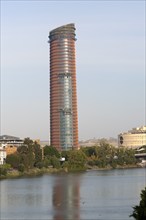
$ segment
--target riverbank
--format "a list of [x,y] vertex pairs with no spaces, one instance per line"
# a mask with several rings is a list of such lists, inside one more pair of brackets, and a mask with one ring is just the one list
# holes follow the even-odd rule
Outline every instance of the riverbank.
[[105,170],[120,169],[127,169],[138,168],[142,168],[144,167],[140,164],[136,164],[134,165],[122,165],[124,166],[117,165],[116,168],[113,168],[109,166],[104,168],[100,168],[96,166],[91,166],[93,167],[90,166],[89,165],[87,170]]
[[7,173],[6,175],[0,175],[0,180],[4,179],[24,177],[39,176],[39,175],[55,173],[59,173],[64,172],[62,173],[75,172],[87,171],[94,170],[104,170],[121,169],[128,169],[137,168],[141,168],[143,167],[139,164],[135,165],[130,165],[118,166],[115,168],[110,167],[100,168],[96,166],[89,166],[85,169],[68,170],[67,168],[62,168],[58,169],[50,167],[48,168],[40,168],[42,169],[36,168],[30,169],[27,171],[21,172],[15,169],[10,169]]
[[37,168],[32,168],[34,169],[30,169],[27,171],[21,172],[15,169],[10,169],[7,173],[6,175],[1,175],[0,178],[1,179],[15,178],[22,177],[36,176],[45,174],[50,173],[55,173],[63,171],[61,169],[51,168],[43,168],[41,169]]

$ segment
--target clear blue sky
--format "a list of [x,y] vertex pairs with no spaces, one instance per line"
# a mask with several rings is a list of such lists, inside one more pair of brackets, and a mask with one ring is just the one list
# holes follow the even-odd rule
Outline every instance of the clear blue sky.
[[45,140],[49,140],[49,44],[47,43],[49,31],[59,26],[70,23],[75,23],[77,40],[76,45],[77,83],[78,104],[79,140],[86,140],[94,137],[99,138],[103,138],[115,137],[121,132],[129,130],[134,127],[140,126],[145,124],[145,1],[57,1],[24,1],[1,1],[1,134],[5,134],[17,136],[22,138],[29,137],[33,139],[38,138]]

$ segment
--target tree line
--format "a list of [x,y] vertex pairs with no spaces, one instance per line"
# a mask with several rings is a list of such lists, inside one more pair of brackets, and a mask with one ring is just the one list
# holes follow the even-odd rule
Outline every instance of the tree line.
[[[100,168],[115,168],[121,166],[136,165],[137,161],[135,157],[135,150],[131,149],[123,148],[117,148],[105,142],[101,142],[99,145],[91,147],[83,147],[78,150],[71,150],[59,152],[55,147],[49,146],[47,145],[42,149],[40,145],[36,142],[33,142],[30,138],[26,138],[21,146],[19,146],[16,153],[8,155],[6,159],[6,164],[0,167],[0,171],[2,175],[6,175],[8,169],[15,169],[21,172],[28,171],[34,168],[39,168],[39,169],[51,167],[53,168],[67,170],[86,170],[87,168],[91,168],[95,167]],[[60,162],[60,158],[65,157],[65,162]]]

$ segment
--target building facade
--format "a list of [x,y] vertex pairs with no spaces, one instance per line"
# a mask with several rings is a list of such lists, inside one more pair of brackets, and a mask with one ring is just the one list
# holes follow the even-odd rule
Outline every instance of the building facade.
[[68,24],[57,28],[53,30],[49,33],[50,53],[50,141],[51,145],[55,147],[59,150],[66,150],[74,148],[78,148],[78,125],[77,104],[76,81],[76,74],[75,51],[75,40],[76,42],[75,33],[75,28],[74,24]]
[[4,146],[4,144],[0,144],[0,165],[3,165],[5,162],[7,154],[6,156],[5,144]]
[[8,146],[14,146],[18,147],[22,145],[23,144],[23,140],[17,137],[12,136],[8,135],[1,135],[0,138],[0,144],[4,144]]
[[17,152],[17,148],[23,144],[23,140],[17,137],[12,136],[8,135],[1,135],[0,138],[0,164],[4,164],[6,159],[7,155],[13,154]]
[[125,146],[123,147],[133,148],[135,149],[140,147],[146,145],[146,126],[142,126],[142,127],[133,128],[133,129],[127,132],[121,133],[118,135],[118,146],[120,147]]

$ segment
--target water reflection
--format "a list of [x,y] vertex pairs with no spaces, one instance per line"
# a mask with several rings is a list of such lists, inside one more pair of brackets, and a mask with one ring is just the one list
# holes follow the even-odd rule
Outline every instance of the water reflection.
[[139,168],[141,169],[114,170],[110,171],[93,171],[80,173],[56,174],[44,175],[40,177],[13,179],[4,180],[0,182],[0,219],[31,220],[77,220],[82,219],[107,220],[128,220],[132,211],[132,207],[139,203],[141,189],[143,189],[145,185],[145,169]]
[[54,220],[59,220],[64,219],[75,220],[73,219],[79,220],[80,218],[80,210],[79,212],[80,206],[80,193],[79,189],[80,187],[80,183],[79,176],[73,175],[62,175],[58,177],[57,177],[54,184],[53,190],[53,194],[52,201],[54,208]]

